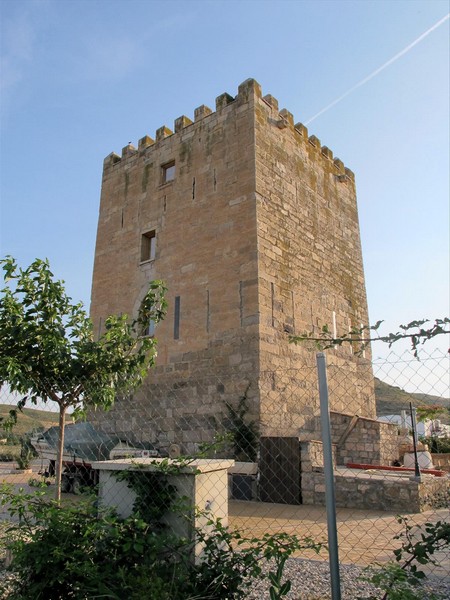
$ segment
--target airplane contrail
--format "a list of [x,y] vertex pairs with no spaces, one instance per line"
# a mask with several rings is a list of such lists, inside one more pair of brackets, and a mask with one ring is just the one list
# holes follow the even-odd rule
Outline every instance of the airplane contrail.
[[337,98],[305,122],[305,125],[307,125],[341,101],[358,88],[366,83],[409,51],[437,28],[450,18],[450,13],[448,13],[431,27],[428,29],[402,50],[382,65],[366,77],[353,86],[343,94]]

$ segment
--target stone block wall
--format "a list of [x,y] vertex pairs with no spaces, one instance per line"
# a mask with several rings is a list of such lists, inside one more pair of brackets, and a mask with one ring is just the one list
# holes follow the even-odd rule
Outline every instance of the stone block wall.
[[[302,473],[319,472],[323,472],[324,464],[323,443],[320,441],[313,440],[309,441],[300,442],[301,452],[301,469]],[[335,467],[337,463],[336,458],[336,446],[332,445],[333,461],[333,466]]]
[[337,458],[338,464],[357,463],[379,465],[391,465],[393,461],[399,459],[399,445],[398,427],[394,424],[382,423],[376,420],[354,415],[339,413],[332,411],[330,415],[332,439],[337,447]]
[[[105,158],[92,290],[91,317],[98,332],[107,315],[121,312],[135,317],[150,280],[163,279],[168,289],[168,315],[155,331],[158,341],[157,367],[150,374],[148,382],[133,398],[119,399],[112,411],[105,415],[93,414],[91,419],[103,428],[130,435],[145,436],[165,448],[174,443],[180,444],[183,452],[192,452],[198,443],[214,437],[226,415],[225,400],[235,404],[248,386],[249,419],[259,417],[258,373],[259,369],[257,247],[255,196],[253,82],[241,85],[236,99],[224,94],[217,98],[215,112],[204,105],[196,109],[194,122],[183,116],[175,121],[174,132],[165,126],[158,129],[154,139],[144,135],[135,149],[131,144],[124,148],[121,157],[112,154]],[[144,253],[146,243],[154,245],[151,254]]]
[[[352,477],[349,473],[335,476],[335,492],[336,506],[340,508],[351,508],[364,510],[391,511],[403,514],[408,513],[418,513],[433,509],[448,508],[450,497],[450,484],[448,479],[433,477],[428,478],[421,483],[413,481],[406,477],[388,478],[382,476]],[[325,506],[325,478],[322,472],[313,472],[308,474],[304,481],[302,476],[302,504]]]
[[[295,436],[305,439],[317,439],[316,419],[319,409],[315,356],[311,349],[289,344],[289,334],[309,330],[319,331],[326,322],[338,334],[368,321],[353,173],[299,123],[269,95],[263,97],[260,85],[252,79],[240,84],[236,97],[224,93],[217,98],[215,112],[203,105],[195,110],[193,121],[184,115],[175,120],[173,131],[165,125],[157,128],[154,139],[146,134],[136,146],[125,145],[120,156],[112,153],[105,159],[92,288],[91,317],[99,333],[108,314],[125,313],[134,317],[152,279],[162,279],[168,288],[168,315],[155,331],[158,342],[157,368],[150,374],[147,385],[132,398],[119,399],[108,415],[92,414],[90,419],[100,427],[158,443],[163,449],[178,443],[184,453],[193,451],[198,443],[212,439],[227,417],[225,402],[236,404],[244,391],[248,389],[249,420],[257,419],[263,436]],[[359,357],[349,348],[328,351],[329,364],[337,375],[330,377],[330,400],[333,410],[376,415],[370,354]]]
[[[317,504],[325,505],[325,486],[324,471],[323,444],[319,441],[312,440],[308,441],[300,442],[301,452],[301,490],[302,504],[310,505]],[[333,466],[336,466],[336,447],[332,446],[333,456]]]
[[450,453],[433,453],[431,455],[434,467],[450,473]]
[[[308,331],[319,333],[325,324],[333,334],[339,335],[368,322],[367,306],[357,210],[354,174],[314,136],[309,136],[306,128],[286,109],[279,110],[278,101],[272,96],[263,96],[258,93],[255,109],[256,160],[256,192],[260,321],[260,360],[262,371],[271,369],[290,370],[301,364],[301,378],[306,384],[304,389],[286,384],[284,372],[275,375],[272,386],[261,400],[261,410],[265,415],[271,403],[282,401],[278,427],[289,435],[302,435],[313,426],[312,416],[318,413],[318,394],[311,380],[315,378],[315,357],[310,348],[286,344],[287,334]],[[328,361],[341,375],[330,381],[330,405],[333,410],[353,411],[368,417],[375,417],[373,379],[369,350],[365,356],[358,357],[352,352],[357,349],[349,347],[327,351]],[[318,432],[313,430],[307,434],[313,438]]]
[[[199,450],[199,445],[205,442],[212,442],[217,435],[226,434],[229,430],[229,414],[226,408],[226,403],[237,407],[239,398],[247,393],[249,407],[254,406],[257,402],[255,398],[255,386],[248,387],[251,380],[248,373],[233,369],[227,371],[223,370],[220,378],[203,373],[193,373],[189,371],[184,373],[174,372],[172,380],[165,376],[164,382],[147,381],[135,396],[119,399],[107,413],[92,413],[90,420],[94,420],[101,428],[109,433],[115,432],[127,438],[136,438],[138,442],[156,440],[161,451],[168,453],[173,445],[178,445],[181,453],[193,454]],[[228,447],[217,449],[217,456],[232,456],[232,450]],[[246,418],[253,420],[259,416],[249,412]]]
[[417,513],[434,508],[442,508],[448,506],[449,492],[449,484],[448,480],[431,476],[424,479],[422,483],[413,481],[408,477],[386,477],[382,475],[363,478],[346,476],[336,476],[336,505],[340,507],[376,510],[397,511],[401,513]]
[[[450,481],[446,478],[436,477],[429,475],[422,475],[422,481],[418,482],[411,479],[412,473],[393,474],[374,471],[370,473],[348,469],[341,470],[339,468],[334,472],[336,507],[372,510],[398,511],[400,513],[417,513],[432,509],[446,508],[449,504],[450,498]],[[301,442],[301,485],[302,503],[306,505],[325,505],[325,480],[323,464],[323,451],[322,442],[318,441]],[[339,449],[333,444],[333,463],[336,468],[336,457],[339,453]]]

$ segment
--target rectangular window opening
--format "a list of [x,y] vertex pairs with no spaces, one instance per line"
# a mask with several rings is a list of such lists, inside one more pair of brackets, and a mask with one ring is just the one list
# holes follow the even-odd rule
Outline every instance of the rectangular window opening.
[[174,180],[175,178],[175,161],[171,161],[171,162],[165,164],[161,166],[162,174],[162,184],[164,184]]
[[149,261],[155,259],[156,249],[156,232],[153,230],[142,234],[141,239],[141,262]]

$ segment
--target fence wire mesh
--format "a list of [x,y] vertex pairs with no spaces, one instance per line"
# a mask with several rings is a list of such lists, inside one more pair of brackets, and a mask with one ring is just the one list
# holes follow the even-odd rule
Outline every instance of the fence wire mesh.
[[[160,520],[179,535],[192,536],[192,525],[207,531],[209,518],[219,518],[233,530],[257,537],[282,531],[325,543],[327,535],[322,439],[316,367],[307,364],[297,369],[277,369],[257,373],[252,381],[237,368],[221,371],[221,376],[179,373],[163,383],[153,374],[139,392],[116,400],[114,407],[107,412],[87,410],[87,420],[74,423],[68,414],[63,459],[62,490],[72,501],[82,497],[85,491],[97,490],[100,506],[111,506],[125,517],[138,507],[140,511],[155,510]],[[441,352],[427,353],[422,349],[418,361],[407,353],[367,362],[361,359],[358,375],[350,364],[334,363],[330,352],[328,376],[340,563],[364,566],[392,560],[403,527],[396,515],[408,515],[411,525],[449,520],[450,420],[438,411],[449,407],[449,357]],[[17,424],[1,436],[1,480],[29,489],[40,476],[53,485],[55,471],[58,413],[55,404],[39,402],[18,413]],[[433,407],[426,421],[419,423],[417,455],[420,468],[420,481],[415,476],[414,440],[411,434],[410,404]],[[445,578],[450,575],[448,556],[437,556],[436,564],[427,565],[428,572]],[[0,393],[0,406],[4,418],[19,399],[4,386]],[[183,519],[166,508],[175,499],[167,497],[168,488],[183,505]],[[118,474],[131,471],[140,472],[144,487],[137,488],[130,477]],[[327,553],[299,552],[301,558],[327,561]],[[32,472],[16,473],[16,466],[25,466],[28,458]],[[29,453],[30,445],[36,450],[32,458]],[[4,508],[0,518],[8,519]]]

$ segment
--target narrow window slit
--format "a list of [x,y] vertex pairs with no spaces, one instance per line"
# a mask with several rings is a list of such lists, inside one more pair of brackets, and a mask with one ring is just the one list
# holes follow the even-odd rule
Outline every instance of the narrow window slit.
[[292,320],[293,332],[295,332],[295,306],[294,291],[291,290],[291,294],[292,312]]
[[180,296],[176,296],[175,298],[174,313],[174,339],[179,339],[180,319]]
[[275,297],[274,290],[274,284],[272,281],[271,286],[271,313],[272,327],[276,326],[275,325],[274,310]]
[[241,280],[239,283],[239,302],[240,318],[240,322],[241,328],[243,325],[243,283]]

